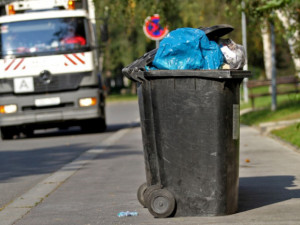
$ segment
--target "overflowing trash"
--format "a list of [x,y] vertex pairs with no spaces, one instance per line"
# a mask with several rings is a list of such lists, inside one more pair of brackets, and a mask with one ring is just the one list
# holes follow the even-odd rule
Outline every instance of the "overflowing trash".
[[226,64],[228,64],[230,69],[242,69],[246,62],[246,56],[244,47],[241,45],[236,44],[235,42],[230,39],[219,39],[219,45],[224,56]]
[[145,67],[148,70],[196,70],[201,69],[205,70],[222,69],[242,69],[246,62],[246,55],[243,46],[237,44],[230,39],[221,39],[220,37],[226,34],[225,32],[230,32],[234,29],[228,25],[217,25],[212,27],[202,29],[188,28],[179,28],[169,33],[160,43],[160,45],[151,64]]
[[223,63],[223,56],[221,51],[217,43],[209,40],[205,34],[205,32],[199,29],[191,28],[180,28],[171,32],[162,40],[152,63],[152,69],[184,70],[193,69],[216,69],[220,68]]
[[134,216],[138,216],[138,212],[134,212],[126,211],[124,212],[120,212],[118,213],[118,217],[125,217]]

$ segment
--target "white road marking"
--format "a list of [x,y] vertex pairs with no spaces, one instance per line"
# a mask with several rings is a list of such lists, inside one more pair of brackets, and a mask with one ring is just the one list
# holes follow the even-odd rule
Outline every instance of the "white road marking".
[[59,170],[54,173],[36,185],[30,190],[14,200],[14,201],[4,207],[0,212],[0,217],[1,225],[10,225],[14,224],[18,220],[19,220],[25,215],[33,208],[40,203],[53,192],[65,181],[73,175],[86,164],[102,153],[106,150],[118,140],[131,130],[131,128],[127,128],[119,131],[113,134],[113,135],[101,142],[101,147],[89,150],[85,152],[73,161],[67,164]]

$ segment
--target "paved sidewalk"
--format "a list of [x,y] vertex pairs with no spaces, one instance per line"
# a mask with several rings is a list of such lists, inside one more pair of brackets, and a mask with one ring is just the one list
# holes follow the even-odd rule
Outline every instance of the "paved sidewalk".
[[[151,216],[147,209],[141,207],[136,198],[136,191],[139,185],[145,181],[145,176],[140,127],[133,128],[108,150],[102,153],[91,162],[78,171],[57,189],[15,224],[20,225],[141,225],[159,225],[172,224],[176,225],[219,224],[230,225],[235,224],[268,225],[272,224],[279,225],[300,224],[300,154],[272,139],[260,135],[258,131],[250,127],[242,126],[241,131],[240,154],[240,180],[239,203],[239,212],[233,215],[214,217],[194,217],[178,218],[156,219]],[[137,211],[140,215],[133,217],[117,217],[119,211]]]

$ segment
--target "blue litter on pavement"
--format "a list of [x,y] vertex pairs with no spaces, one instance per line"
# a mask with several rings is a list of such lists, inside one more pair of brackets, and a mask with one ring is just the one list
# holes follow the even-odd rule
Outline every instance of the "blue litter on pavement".
[[137,216],[138,214],[138,212],[133,212],[127,211],[125,212],[120,212],[118,213],[118,217],[122,217]]

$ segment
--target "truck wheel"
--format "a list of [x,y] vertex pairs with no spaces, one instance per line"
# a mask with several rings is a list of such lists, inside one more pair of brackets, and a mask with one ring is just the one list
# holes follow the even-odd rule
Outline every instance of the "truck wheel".
[[164,218],[168,217],[174,212],[176,203],[173,194],[166,189],[158,189],[160,190],[156,190],[151,193],[148,199],[148,209],[149,211],[154,217],[159,218]]
[[103,132],[107,129],[106,120],[103,118],[99,119],[98,120],[99,126],[98,131]]
[[107,128],[105,119],[101,118],[96,119],[88,120],[87,120],[82,123],[81,128],[86,132],[104,132],[106,129]]

